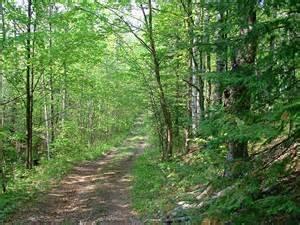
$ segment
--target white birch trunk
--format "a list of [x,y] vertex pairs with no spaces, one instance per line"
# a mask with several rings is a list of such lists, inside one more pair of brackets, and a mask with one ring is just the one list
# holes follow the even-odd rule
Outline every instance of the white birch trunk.
[[45,80],[45,76],[43,74],[43,86],[44,102],[44,115],[46,131],[46,143],[47,155],[47,159],[50,160],[50,135],[49,128],[50,130],[49,121],[48,110],[47,101],[46,84]]
[[[192,132],[195,136],[197,130],[199,126],[200,118],[200,106],[199,102],[200,98],[200,94],[198,90],[194,87],[192,87],[191,105],[192,117]],[[198,51],[199,53],[197,45],[198,41],[196,37],[193,37],[193,42],[191,63],[192,69],[192,77],[191,81],[194,86],[199,87],[199,78],[198,80],[199,72],[199,68],[198,68],[196,60],[197,60],[199,56]],[[192,29],[193,29],[192,33],[194,33],[194,27],[196,27],[200,22],[200,18],[198,10],[196,9],[194,13],[195,15],[194,22]]]
[[63,86],[62,95],[62,112],[61,121],[62,127],[64,126],[66,114],[66,100],[67,96],[65,95],[67,95],[66,84],[67,68],[65,61],[63,66],[64,68]]

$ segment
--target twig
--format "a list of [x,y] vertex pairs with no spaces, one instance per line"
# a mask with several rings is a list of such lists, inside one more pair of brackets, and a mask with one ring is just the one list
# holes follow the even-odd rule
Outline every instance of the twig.
[[199,87],[191,82],[185,79],[182,80],[187,83],[189,85],[193,87],[199,92],[201,92],[201,91],[200,87]]

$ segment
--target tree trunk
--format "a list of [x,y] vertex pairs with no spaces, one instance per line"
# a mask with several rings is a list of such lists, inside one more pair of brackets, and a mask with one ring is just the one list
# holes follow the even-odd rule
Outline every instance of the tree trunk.
[[[2,41],[0,51],[0,55],[1,59],[3,57],[3,53],[2,53],[4,49],[6,40],[6,28],[5,24],[4,11],[3,5],[0,1],[0,10],[2,30]],[[1,100],[3,100],[4,96],[4,69],[3,71],[1,67],[0,70],[0,86],[1,96]],[[1,108],[1,123],[2,129],[4,126],[5,109],[3,105]],[[4,59],[3,60],[4,62]]]
[[[55,136],[55,108],[54,89],[53,75],[52,62],[52,56],[51,52],[52,46],[52,24],[50,20],[49,23],[49,46],[50,68],[49,86],[50,90],[50,110],[49,108],[50,114],[49,125],[50,129],[49,142],[50,144],[54,142]],[[49,11],[49,16],[51,20],[52,14],[53,6],[54,5],[50,4]]]
[[181,93],[180,86],[180,78],[179,71],[180,65],[178,60],[176,63],[175,76],[176,74],[176,98],[175,105],[176,103],[175,110],[175,117],[174,122],[175,126],[174,133],[174,139],[178,140],[180,136],[180,124],[179,120],[180,116],[180,111],[179,107],[180,103],[180,91]]
[[[149,95],[151,105],[154,116],[154,118],[156,123],[155,127],[156,127],[157,134],[158,132],[159,144],[160,146],[162,151],[164,151],[165,147],[164,137],[163,132],[163,124],[161,120],[161,116],[160,114],[159,107],[156,102],[153,90],[149,83],[146,79],[145,76],[143,76],[144,78],[145,85],[148,85]],[[163,154],[163,158],[165,158],[165,157]],[[164,154],[164,152],[162,153]]]
[[65,61],[63,64],[64,73],[63,82],[62,99],[62,109],[61,122],[63,127],[64,125],[64,124],[66,117],[66,110],[67,94],[67,85],[66,81],[67,73],[67,65]]
[[[199,64],[198,68],[199,72],[198,78],[199,82],[199,126],[202,120],[203,121],[205,117],[205,105],[204,86],[204,82],[202,78],[202,76],[206,71],[206,55],[204,50],[200,49],[199,54]],[[204,31],[205,33],[204,26],[204,14],[205,12],[203,7],[201,11],[201,8],[199,11],[200,17],[200,21],[202,25],[203,28],[200,43],[203,43],[205,39],[204,36]]]
[[47,155],[47,159],[50,160],[50,134],[49,129],[50,131],[49,122],[49,117],[48,110],[47,99],[46,82],[44,74],[43,75],[43,86],[44,102],[44,115],[46,131],[46,143]]
[[[250,98],[250,94],[248,88],[243,84],[238,84],[225,91],[225,106],[229,112],[240,119],[245,121],[245,115],[249,113],[251,105]],[[257,44],[255,38],[254,38],[246,42],[245,45],[240,48],[237,55],[234,59],[232,68],[233,72],[242,73],[245,66],[251,68],[252,74],[254,71],[252,68],[255,62]],[[229,163],[234,162],[238,160],[247,160],[249,155],[248,152],[248,141],[234,140],[230,140],[228,144],[228,155],[227,159]],[[245,13],[246,17],[242,17],[241,24],[247,24],[246,28],[242,25],[240,30],[240,34],[241,38],[242,38],[249,33],[255,24],[256,20],[255,1],[250,5],[244,6]],[[236,173],[232,166],[226,174],[233,175]],[[248,68],[247,74],[250,72]],[[247,76],[246,74],[243,76]]]
[[3,194],[5,191],[6,193],[6,182],[5,167],[4,149],[3,148],[2,140],[1,139],[0,146],[0,163],[1,163],[0,168],[1,184]]
[[205,62],[205,53],[202,51],[200,51],[199,54],[199,70],[200,72],[198,76],[199,88],[199,100],[198,98],[199,104],[199,126],[201,122],[204,119],[205,115],[205,105],[204,88],[204,82],[201,76],[205,73],[206,69]]
[[[210,80],[208,80],[207,83],[207,107],[205,108],[210,109],[212,102],[212,85]],[[211,58],[210,51],[207,51],[206,54],[207,71],[208,72],[210,73],[211,71]],[[207,42],[209,43],[210,42],[210,38],[208,34]],[[208,113],[208,117],[209,115],[210,117],[209,112],[206,112]],[[209,18],[208,21],[209,23]]]
[[[6,192],[6,182],[5,167],[4,148],[2,141],[1,139],[0,142],[0,167],[1,185],[3,193]],[[2,29],[2,34],[3,34],[1,46],[0,51],[0,57],[3,57],[2,51],[4,50],[6,38],[6,29],[5,24],[4,11],[3,6],[1,1],[0,4],[0,10]],[[1,101],[3,100],[4,96],[4,75],[2,69],[0,69],[0,81],[1,97]],[[1,128],[4,128],[4,106],[1,107],[3,107],[1,111]]]
[[164,90],[161,81],[160,71],[160,67],[154,38],[153,33],[152,12],[152,4],[151,0],[148,0],[149,13],[148,24],[148,28],[150,44],[151,51],[154,68],[154,73],[156,80],[158,88],[159,93],[160,105],[163,113],[164,121],[166,125],[165,152],[165,158],[166,160],[170,159],[173,153],[173,128],[171,114],[169,107],[166,100]]
[[[203,28],[203,32],[205,35],[204,42],[208,45],[210,41],[210,33],[205,31],[205,27],[207,27],[210,21],[210,15],[208,9],[206,12],[203,8],[204,19],[203,24],[204,22]],[[204,94],[206,102],[205,108],[208,109],[210,108],[211,104],[211,82],[209,79],[206,83],[205,94]],[[211,61],[210,50],[205,49],[207,50],[204,51],[205,55],[205,71],[203,72],[211,72]],[[209,118],[209,110],[206,110],[206,114]]]
[[200,22],[200,18],[197,11],[194,18],[193,13],[193,0],[188,0],[185,4],[182,0],[181,3],[187,15],[187,23],[189,46],[188,52],[189,56],[189,78],[187,82],[188,84],[188,96],[189,96],[187,105],[188,107],[188,111],[190,122],[185,130],[185,145],[186,151],[189,151],[190,146],[190,142],[196,134],[200,123],[201,113],[200,105],[201,87],[200,88],[201,83],[199,77],[200,73],[199,69],[199,65],[198,58],[199,60],[198,42],[198,38],[195,36],[194,29],[197,24],[198,26]]
[[[224,40],[224,30],[222,26],[218,32],[218,37],[217,54],[216,59],[217,69],[216,67],[218,73],[223,73],[225,68],[224,53],[226,51],[226,47],[225,47],[223,42]],[[214,105],[218,105],[222,103],[222,97],[221,84],[218,82],[216,82],[214,88]],[[224,24],[224,14],[221,10],[218,15],[218,22],[221,26],[225,25]]]
[[[199,26],[201,22],[201,13],[199,10],[197,5],[193,9],[194,1],[189,1],[189,16],[190,20],[189,24],[190,28],[191,55],[190,54],[191,62],[191,72],[192,70],[191,80],[193,85],[192,90],[192,94],[191,98],[192,104],[192,114],[193,134],[195,135],[199,127],[201,121],[204,117],[204,96],[203,89],[204,85],[203,81],[201,77],[201,60],[199,61],[202,56],[200,53],[198,46],[199,45],[199,41],[194,32],[195,27]],[[198,1],[194,2],[198,3]],[[192,15],[195,14],[195,16]]]
[[27,30],[26,51],[27,57],[26,55],[27,60],[26,75],[26,116],[27,138],[27,143],[26,162],[26,167],[29,169],[33,168],[32,167],[32,118],[33,120],[32,111],[33,98],[32,93],[32,72],[31,51],[31,33],[32,11],[32,1],[28,0],[28,6],[27,13],[28,19]]

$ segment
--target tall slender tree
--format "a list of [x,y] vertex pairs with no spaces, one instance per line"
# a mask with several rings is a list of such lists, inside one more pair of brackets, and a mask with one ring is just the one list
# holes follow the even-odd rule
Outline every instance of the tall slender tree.
[[27,142],[26,163],[26,167],[31,170],[33,163],[33,147],[32,143],[33,131],[33,78],[32,57],[32,11],[32,0],[28,0],[27,5],[27,29],[26,50],[26,116],[27,138]]

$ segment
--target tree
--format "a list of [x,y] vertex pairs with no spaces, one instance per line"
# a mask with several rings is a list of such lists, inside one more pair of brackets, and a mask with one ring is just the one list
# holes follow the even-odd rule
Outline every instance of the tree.
[[[256,22],[256,12],[255,8],[257,7],[255,1],[251,1],[251,4],[245,5],[241,5],[238,9],[241,14],[239,19],[241,40],[241,45],[233,57],[232,66],[232,75],[241,77],[254,76],[254,66],[256,55],[256,36],[252,37],[250,40],[245,38],[251,31]],[[251,106],[251,99],[248,87],[244,84],[238,83],[225,91],[225,99],[224,106],[234,118],[238,118],[244,121],[249,113]],[[248,140],[230,140],[228,144],[228,155],[227,159],[230,161],[240,160],[244,160],[249,157],[248,148]]]
[[28,0],[27,11],[28,22],[27,23],[27,30],[26,51],[26,104],[26,116],[27,138],[27,142],[26,163],[26,168],[31,169],[33,165],[33,151],[32,147],[33,117],[33,90],[34,78],[34,74],[32,66],[32,50],[33,42],[31,29],[32,23],[32,1]]

